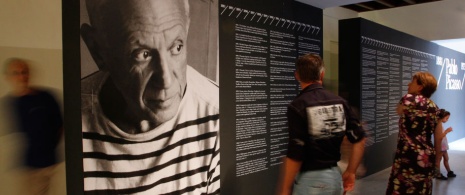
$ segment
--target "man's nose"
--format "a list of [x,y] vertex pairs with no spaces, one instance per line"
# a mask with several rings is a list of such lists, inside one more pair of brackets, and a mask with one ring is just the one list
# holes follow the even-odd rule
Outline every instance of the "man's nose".
[[20,72],[17,74],[17,78],[22,81],[28,81],[29,77],[29,74],[26,72]]
[[165,54],[162,52],[157,52],[158,55],[156,55],[157,57],[153,60],[152,64],[154,67],[154,76],[157,77],[158,85],[163,88],[168,88],[171,86],[173,78],[172,72],[171,68],[169,64],[168,57],[169,54]]
[[29,76],[29,72],[22,72],[21,75],[26,78],[30,77]]

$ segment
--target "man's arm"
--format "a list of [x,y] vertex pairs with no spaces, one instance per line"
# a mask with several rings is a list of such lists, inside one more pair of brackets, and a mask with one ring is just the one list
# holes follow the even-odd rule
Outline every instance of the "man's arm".
[[295,178],[299,171],[302,164],[302,161],[298,161],[290,158],[289,157],[285,157],[281,172],[281,181],[278,186],[279,186],[277,192],[278,195],[288,195],[292,194],[293,183],[295,179]]
[[355,183],[355,174],[358,167],[362,159],[364,153],[365,143],[366,138],[364,137],[363,139],[358,142],[353,144],[352,147],[352,151],[346,171],[342,175],[344,191],[349,191],[353,190]]

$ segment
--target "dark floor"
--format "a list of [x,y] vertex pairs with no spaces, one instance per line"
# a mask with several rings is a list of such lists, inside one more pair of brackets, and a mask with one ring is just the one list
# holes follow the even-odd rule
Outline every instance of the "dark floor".
[[[448,152],[449,156],[449,163],[452,170],[456,173],[457,177],[446,180],[434,180],[433,187],[433,195],[464,195],[465,193],[465,139],[462,139],[449,144],[450,148]],[[346,194],[350,195],[380,195],[384,194],[387,186],[390,171],[390,168],[389,168],[356,181],[356,185],[354,191]],[[445,175],[446,171],[442,163],[441,166],[441,172]]]

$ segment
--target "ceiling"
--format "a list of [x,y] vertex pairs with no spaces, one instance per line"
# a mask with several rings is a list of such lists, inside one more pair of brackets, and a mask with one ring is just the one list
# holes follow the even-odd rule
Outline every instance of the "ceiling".
[[373,1],[365,0],[295,0],[301,2],[323,9],[331,7],[342,7],[358,12],[372,11],[386,9],[399,7],[408,6],[432,2],[441,1],[443,0],[377,0]]
[[[465,53],[465,36],[465,25],[461,25],[465,20],[465,0],[294,0],[322,9],[329,16],[334,17],[335,20],[344,19],[347,15],[334,15],[342,10],[347,9],[347,13],[352,12],[358,13],[355,17],[361,17],[369,20],[376,21],[381,24],[389,27],[418,37],[423,39],[432,41],[453,40],[454,47],[444,44],[453,44],[451,43],[436,42],[439,44],[461,52]],[[370,7],[368,10],[362,7]],[[404,22],[397,22],[402,19]],[[326,21],[332,21],[330,18]]]
[[350,4],[340,6],[357,12],[373,11],[393,8],[415,5],[419,4],[433,2],[440,1],[442,0],[374,0],[376,1],[371,1],[361,2]]
[[323,9],[331,7],[336,7],[344,5],[355,4],[355,3],[366,2],[370,0],[295,0],[297,1]]

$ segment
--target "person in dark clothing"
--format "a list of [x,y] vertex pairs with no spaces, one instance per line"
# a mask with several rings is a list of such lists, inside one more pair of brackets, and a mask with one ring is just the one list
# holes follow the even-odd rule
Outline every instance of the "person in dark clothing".
[[[287,156],[284,161],[281,186],[278,190],[278,194],[342,194],[343,192],[353,190],[355,179],[355,173],[363,155],[366,136],[365,132],[361,125],[359,120],[344,99],[331,93],[323,88],[322,84],[324,73],[324,64],[321,58],[315,54],[308,54],[298,58],[296,65],[295,77],[299,82],[302,89],[301,93],[289,104],[287,113],[289,129],[289,139]],[[353,150],[346,170],[341,176],[341,171],[337,165],[337,163],[341,158],[340,147],[345,136],[352,144]]]
[[55,166],[58,162],[56,148],[61,138],[63,123],[60,108],[56,100],[51,93],[43,89],[35,88],[29,86],[29,76],[30,78],[29,66],[26,60],[15,58],[11,58],[6,61],[4,71],[6,79],[13,89],[3,99],[5,105],[6,105],[13,120],[14,129],[19,130],[24,136],[25,144],[23,158],[23,165],[26,170],[24,181],[23,194],[47,194],[52,176],[54,172]]

